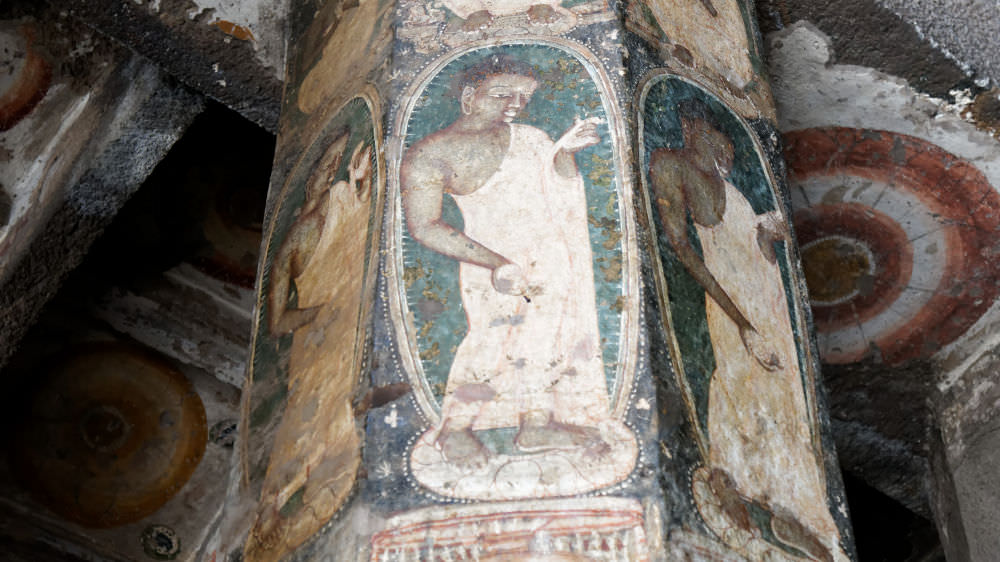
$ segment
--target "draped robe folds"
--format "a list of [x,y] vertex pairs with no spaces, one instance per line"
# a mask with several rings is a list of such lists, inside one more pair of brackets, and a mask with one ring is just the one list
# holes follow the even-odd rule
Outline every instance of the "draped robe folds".
[[745,496],[789,509],[825,541],[840,536],[829,512],[825,485],[811,437],[810,420],[784,286],[778,265],[768,261],[757,243],[757,226],[768,215],[756,215],[748,202],[735,186],[726,181],[726,207],[722,221],[711,228],[695,224],[703,252],[704,262],[718,282],[762,337],[769,349],[778,352],[782,367],[769,372],[746,350],[736,325],[715,301],[706,295],[706,311],[716,365],[710,384],[708,425],[710,465],[726,470]]
[[[554,412],[556,421],[591,426],[609,417],[609,399],[599,340],[593,268],[584,185],[579,173],[569,179],[556,173],[553,162],[558,149],[545,132],[527,125],[511,124],[510,145],[498,171],[477,190],[465,195],[453,195],[465,221],[465,234],[519,266],[529,286],[540,286],[540,291],[529,298],[499,293],[492,285],[491,270],[464,262],[460,264],[460,291],[468,322],[468,333],[458,347],[450,371],[443,407],[443,417],[474,418],[473,430],[519,426],[519,415],[528,412]],[[465,384],[487,384],[496,392],[492,399],[468,404],[455,398],[454,391]]]
[[[324,504],[336,502],[353,480],[354,470],[360,461],[360,439],[355,429],[351,401],[356,374],[357,351],[356,338],[365,273],[364,256],[369,215],[369,200],[357,198],[351,183],[340,181],[325,194],[326,215],[320,239],[300,274],[294,279],[299,309],[319,307],[319,312],[312,322],[295,330],[291,347],[288,376],[289,398],[277,432],[264,487],[265,494],[279,493],[286,498],[307,480],[311,482],[304,498],[307,502],[329,485],[329,497],[316,498]],[[317,504],[315,510],[322,512],[336,505],[323,508]]]

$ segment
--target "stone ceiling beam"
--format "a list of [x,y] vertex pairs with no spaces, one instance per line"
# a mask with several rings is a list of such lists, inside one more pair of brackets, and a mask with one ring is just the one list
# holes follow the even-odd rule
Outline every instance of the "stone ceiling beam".
[[143,2],[116,0],[52,0],[52,6],[65,11],[152,61],[193,89],[221,102],[272,133],[276,131],[280,102],[284,54],[285,0],[258,0],[234,3],[210,0],[164,0]]

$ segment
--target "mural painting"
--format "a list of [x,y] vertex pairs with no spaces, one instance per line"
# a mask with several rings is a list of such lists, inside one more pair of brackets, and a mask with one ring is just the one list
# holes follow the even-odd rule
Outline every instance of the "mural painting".
[[[645,146],[637,154],[660,241],[655,254],[667,267],[659,288],[673,336],[676,377],[653,378],[666,356],[648,357],[643,314],[657,309],[640,297],[640,266],[621,96],[629,87],[607,2],[563,0],[533,4],[453,1],[400,2],[395,13],[366,0],[313,24],[318,38],[356,32],[359,44],[378,45],[389,12],[401,21],[392,64],[349,79],[391,91],[387,213],[379,209],[376,141],[381,113],[359,98],[332,112],[343,89],[331,86],[315,39],[310,62],[300,61],[303,88],[286,90],[286,126],[307,133],[289,145],[307,147],[270,205],[247,424],[255,448],[244,456],[249,493],[260,500],[244,550],[245,559],[317,558],[341,548],[369,560],[543,559],[648,560],[675,548],[678,532],[697,548],[750,558],[843,560],[839,530],[827,508],[826,477],[820,462],[809,350],[797,344],[802,319],[791,293],[787,223],[771,189],[772,179],[754,137],[728,100],[753,108],[753,67],[748,78],[716,76],[726,102],[684,80],[650,80],[642,92]],[[375,256],[382,257],[377,296],[372,296]],[[374,234],[381,219],[390,234],[383,248]],[[680,440],[663,439],[661,425],[676,428]]]
[[626,11],[626,27],[659,49],[670,68],[693,70],[716,88],[720,97],[741,115],[752,118],[762,114],[773,119],[774,113],[770,89],[765,78],[766,73],[757,38],[756,19],[750,3],[743,0],[655,0],[647,2],[629,2]]
[[430,2],[419,0],[401,0],[399,4],[403,15],[404,26],[399,30],[399,38],[412,42],[418,52],[433,53],[448,47],[458,47],[488,37],[508,37],[522,35],[548,35],[565,33],[577,27],[612,20],[616,17],[606,0],[437,0]]
[[381,195],[374,103],[358,96],[337,111],[295,166],[272,209],[260,287],[247,422],[251,438],[256,443],[272,442],[271,447],[257,447],[245,470],[252,486],[260,486],[260,502],[246,547],[246,560],[272,560],[303,542],[333,516],[352,491],[361,457],[361,439],[352,405],[363,368],[373,290]]
[[983,173],[964,160],[916,137],[885,131],[833,127],[800,130],[786,134],[786,158],[789,165],[794,219],[815,319],[820,353],[825,363],[847,363],[867,359],[894,365],[929,356],[967,331],[994,304],[999,288],[989,280],[1000,274],[991,235],[1000,221],[992,211],[1000,205],[1000,199]]
[[[371,541],[372,560],[561,557],[646,560],[645,506],[635,497],[567,497],[622,489],[642,462],[637,434],[628,415],[637,355],[638,276],[631,201],[621,174],[622,120],[609,103],[610,82],[580,47],[537,40],[463,49],[441,59],[416,79],[399,114],[391,217],[394,235],[386,274],[388,302],[404,375],[412,387],[412,419],[397,422],[410,431],[404,469],[415,493],[435,501],[410,503],[411,509],[394,512]],[[396,425],[395,408],[385,421]],[[377,475],[390,469],[376,465]]]
[[640,95],[640,159],[663,276],[658,279],[665,324],[670,327],[674,365],[698,441],[703,463],[692,475],[692,494],[704,522],[727,546],[754,560],[768,555],[797,559],[832,560],[848,559],[841,546],[839,530],[831,515],[819,445],[811,363],[803,346],[802,319],[792,294],[793,274],[789,266],[789,230],[766,163],[749,129],[719,98],[689,80],[661,73],[647,80]]
[[[590,68],[563,49],[546,45],[511,45],[470,50],[444,64],[417,93],[408,118],[399,179],[400,209],[399,254],[403,271],[399,311],[412,357],[413,387],[424,389],[427,418],[434,421],[414,445],[409,463],[416,480],[440,495],[493,500],[570,495],[608,486],[624,479],[635,466],[637,451],[634,433],[614,415],[615,395],[629,383],[619,372],[630,338],[623,338],[630,286],[618,191],[608,114]],[[564,92],[554,87],[571,84]]]

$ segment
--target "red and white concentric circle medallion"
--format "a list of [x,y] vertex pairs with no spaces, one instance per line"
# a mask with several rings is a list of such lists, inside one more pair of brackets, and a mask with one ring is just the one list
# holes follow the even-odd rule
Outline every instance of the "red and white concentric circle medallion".
[[930,355],[965,332],[990,306],[999,291],[995,283],[1000,266],[994,258],[1000,249],[995,236],[1000,223],[1000,198],[977,168],[936,146],[914,137],[882,131],[841,128],[821,128],[790,132],[785,134],[794,218],[823,360],[828,363],[849,363],[873,356],[892,364]]

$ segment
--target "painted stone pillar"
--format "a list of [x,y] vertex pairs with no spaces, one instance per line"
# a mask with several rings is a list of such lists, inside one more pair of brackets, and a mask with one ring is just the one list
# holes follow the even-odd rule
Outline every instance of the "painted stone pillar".
[[738,0],[583,1],[365,0],[296,3],[280,136],[268,208],[251,372],[244,396],[241,457],[226,516],[209,551],[246,560],[851,560],[853,550],[842,491],[826,428],[797,259],[791,240],[769,88],[763,76],[751,6]]

